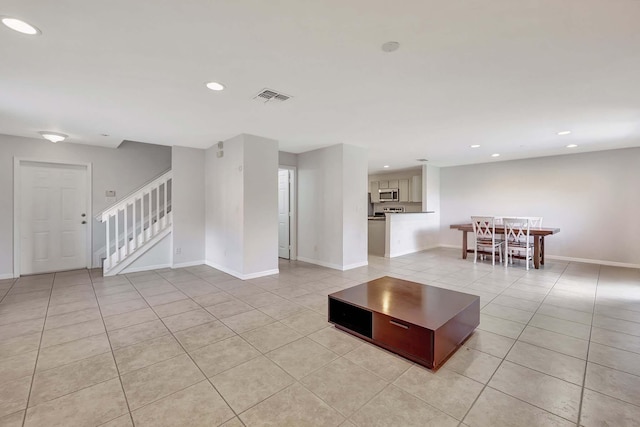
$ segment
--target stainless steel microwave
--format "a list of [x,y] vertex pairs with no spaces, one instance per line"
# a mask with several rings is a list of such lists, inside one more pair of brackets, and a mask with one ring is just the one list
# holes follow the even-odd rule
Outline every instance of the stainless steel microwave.
[[381,202],[397,202],[399,199],[399,192],[397,188],[389,188],[385,189],[379,189],[379,198]]

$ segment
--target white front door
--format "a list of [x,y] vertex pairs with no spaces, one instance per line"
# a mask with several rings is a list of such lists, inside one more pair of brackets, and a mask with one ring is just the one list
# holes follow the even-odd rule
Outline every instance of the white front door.
[[87,170],[85,166],[62,165],[32,162],[20,162],[20,169],[20,271],[21,275],[86,268],[87,230],[89,218],[87,210]]
[[278,172],[278,235],[279,239],[278,250],[278,256],[281,258],[290,259],[290,220],[289,197],[289,170],[284,170],[280,169]]

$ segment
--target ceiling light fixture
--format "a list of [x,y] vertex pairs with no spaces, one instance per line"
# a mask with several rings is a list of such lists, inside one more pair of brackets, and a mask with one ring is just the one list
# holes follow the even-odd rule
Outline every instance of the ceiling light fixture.
[[576,144],[570,144],[565,147],[567,148],[575,148],[579,146]]
[[388,53],[396,51],[399,47],[400,46],[398,42],[392,41],[391,41],[384,43],[381,47],[382,51]]
[[60,142],[64,140],[68,137],[68,135],[60,133],[47,131],[43,131],[39,132],[42,137],[54,143]]
[[490,156],[492,157],[498,157],[501,155],[499,153],[495,153]]
[[391,166],[387,165],[384,165],[383,168],[388,168]]
[[214,91],[221,91],[225,89],[225,86],[217,82],[208,82],[210,83],[206,83],[207,88]]
[[473,144],[475,145],[471,145],[470,148],[478,148],[481,146],[478,144]]
[[28,23],[19,19],[14,18],[4,16],[6,17],[1,17],[1,21],[4,25],[13,30],[24,34],[31,35],[38,35],[42,33],[39,29]]
[[562,131],[557,133],[557,135],[562,136],[571,134],[571,131],[567,130],[568,131]]

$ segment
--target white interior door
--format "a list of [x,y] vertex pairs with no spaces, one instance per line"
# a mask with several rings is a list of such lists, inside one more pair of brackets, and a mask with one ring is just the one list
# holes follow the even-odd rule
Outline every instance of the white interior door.
[[278,249],[278,256],[281,258],[290,259],[290,205],[289,196],[290,192],[289,188],[290,182],[289,175],[290,171],[281,169],[278,172],[278,234],[279,238]]
[[87,208],[87,168],[83,166],[64,165],[30,162],[20,162],[20,196],[21,200],[20,223],[20,274],[30,274],[86,268],[88,215]]

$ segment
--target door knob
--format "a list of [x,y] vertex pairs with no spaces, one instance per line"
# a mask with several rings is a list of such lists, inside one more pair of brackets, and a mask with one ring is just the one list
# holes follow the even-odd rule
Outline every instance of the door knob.
[[83,213],[82,212],[81,217],[86,217],[86,215],[87,214]]
[[82,224],[86,224],[86,221],[83,220],[81,223]]

